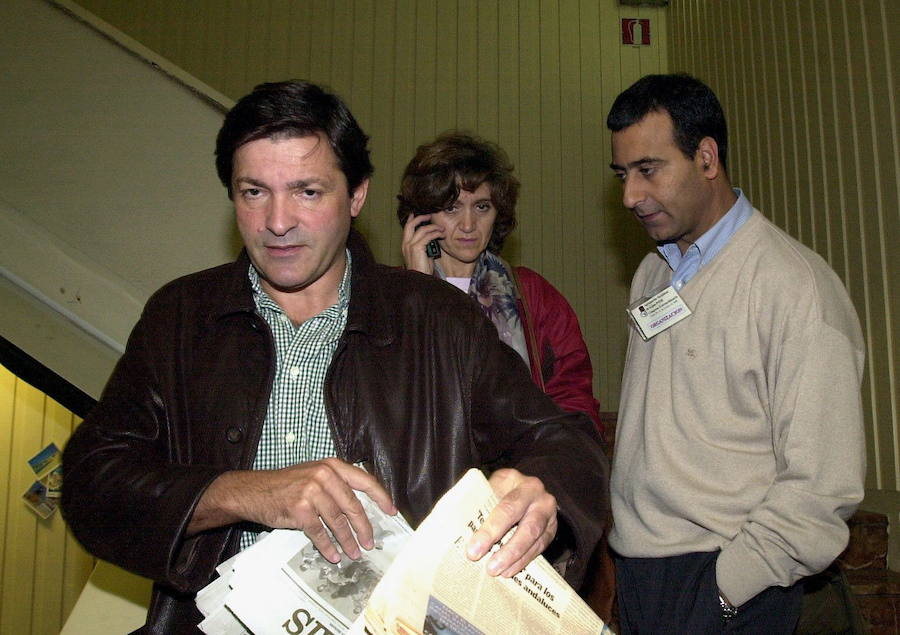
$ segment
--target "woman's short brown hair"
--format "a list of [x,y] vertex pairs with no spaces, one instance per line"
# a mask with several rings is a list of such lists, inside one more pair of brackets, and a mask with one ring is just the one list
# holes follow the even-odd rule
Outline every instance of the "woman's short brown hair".
[[406,167],[401,182],[397,215],[402,226],[411,213],[428,213],[448,209],[459,198],[460,189],[471,192],[487,182],[490,188],[492,202],[497,210],[497,215],[487,249],[493,253],[499,253],[506,238],[516,226],[515,211],[520,183],[513,174],[513,166],[505,152],[498,145],[468,133],[451,131],[440,134],[434,141],[419,146],[414,157]]

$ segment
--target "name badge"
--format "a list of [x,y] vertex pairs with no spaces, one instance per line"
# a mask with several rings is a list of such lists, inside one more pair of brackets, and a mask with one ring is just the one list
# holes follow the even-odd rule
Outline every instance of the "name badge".
[[626,310],[630,320],[644,341],[647,341],[656,335],[691,315],[691,310],[677,292],[671,285],[667,285],[629,305]]

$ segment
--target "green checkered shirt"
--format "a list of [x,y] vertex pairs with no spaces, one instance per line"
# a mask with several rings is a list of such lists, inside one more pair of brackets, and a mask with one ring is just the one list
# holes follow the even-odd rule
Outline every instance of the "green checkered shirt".
[[[258,272],[251,264],[249,275],[258,312],[268,324],[274,339],[276,354],[276,374],[253,468],[258,470],[283,468],[296,464],[336,456],[324,402],[324,380],[340,337],[346,325],[350,291],[351,257],[348,249],[346,253],[347,264],[339,289],[338,303],[296,326],[279,306],[261,287]],[[257,539],[257,532],[244,531],[241,538],[241,550],[249,546]]]

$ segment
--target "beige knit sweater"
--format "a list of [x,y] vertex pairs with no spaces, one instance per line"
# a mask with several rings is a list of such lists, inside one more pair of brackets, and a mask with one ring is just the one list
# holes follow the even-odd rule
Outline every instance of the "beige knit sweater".
[[[860,397],[865,349],[857,315],[840,280],[819,256],[783,232],[755,211],[717,256],[685,285],[680,293],[694,314],[646,343],[632,330],[629,338],[611,483],[614,524],[609,543],[619,554],[632,557],[661,557],[722,548],[716,566],[719,589],[737,606],[771,585],[786,585],[825,568],[844,548],[849,534],[845,522],[863,497],[865,468],[864,436]],[[670,281],[671,268],[655,253],[642,261],[632,283],[631,301]]]

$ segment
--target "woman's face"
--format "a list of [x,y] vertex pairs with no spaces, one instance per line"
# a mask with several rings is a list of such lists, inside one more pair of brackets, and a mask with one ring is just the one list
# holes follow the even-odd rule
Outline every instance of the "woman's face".
[[484,182],[473,192],[460,189],[460,195],[451,208],[432,214],[431,222],[444,228],[445,234],[440,243],[442,250],[441,267],[448,277],[471,277],[478,259],[489,243],[497,211],[492,201],[490,183]]

